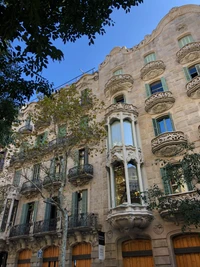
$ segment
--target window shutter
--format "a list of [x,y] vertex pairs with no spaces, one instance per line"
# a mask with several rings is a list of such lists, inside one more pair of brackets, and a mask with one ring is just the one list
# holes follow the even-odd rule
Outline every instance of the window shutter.
[[42,141],[42,145],[43,143],[44,145],[47,140],[48,131],[45,131]]
[[35,222],[37,218],[38,205],[39,201],[35,201],[34,205],[33,218],[33,222]]
[[150,53],[152,54],[147,55],[144,59],[145,64],[147,64],[148,63],[156,60],[156,56],[155,53]]
[[175,127],[174,124],[171,113],[168,113],[168,115],[170,119],[173,131],[175,131]]
[[183,67],[183,70],[187,81],[190,81],[191,79],[191,77],[189,71],[187,67]]
[[49,173],[51,178],[53,178],[55,174],[55,158],[51,159],[51,160]]
[[39,179],[40,168],[40,164],[35,164],[33,168],[33,178],[31,179],[35,180]]
[[[45,220],[49,220],[50,218],[51,208],[51,204],[50,203],[46,203],[45,214]],[[45,200],[48,202],[50,202],[50,199],[48,198]]]
[[21,217],[20,222],[20,224],[26,224],[27,217],[28,213],[28,204],[23,204],[22,209]]
[[79,150],[75,150],[74,153],[74,158],[73,156],[74,160],[74,165],[77,166],[79,165]]
[[163,89],[163,91],[168,91],[168,87],[166,81],[164,77],[161,77],[161,81]]
[[200,75],[200,64],[196,64],[198,65],[195,65],[198,75]]
[[72,216],[75,215],[79,214],[78,213],[78,196],[77,192],[73,192],[72,195],[72,205],[71,212]]
[[159,135],[160,133],[158,126],[157,120],[156,119],[152,119],[153,126],[154,130],[155,136]]
[[20,182],[20,181],[22,170],[16,170],[15,173],[13,183],[14,186],[19,186]]
[[58,129],[58,137],[60,138],[66,136],[66,125],[62,125],[64,126],[60,126]]
[[166,195],[171,194],[171,190],[170,183],[166,178],[167,177],[167,173],[165,168],[161,168],[160,170],[162,179],[163,181],[164,190]]
[[60,165],[61,163],[60,170],[60,174],[64,182],[66,177],[65,174],[65,169],[64,158],[62,158],[64,157],[60,158]]
[[85,148],[84,153],[84,164],[88,164],[88,148]]
[[82,213],[86,214],[87,213],[87,209],[88,195],[88,191],[86,190],[85,189],[82,193]]
[[193,184],[192,186],[191,182],[187,182],[188,191],[192,191],[193,189]]
[[151,92],[150,85],[149,84],[145,84],[146,94],[147,97],[150,97],[151,96]]

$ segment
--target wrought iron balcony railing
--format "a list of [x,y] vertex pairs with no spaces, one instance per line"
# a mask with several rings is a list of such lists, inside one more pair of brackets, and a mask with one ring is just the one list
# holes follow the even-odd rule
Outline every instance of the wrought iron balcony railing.
[[57,218],[55,218],[53,219],[46,220],[35,222],[34,224],[34,228],[33,232],[34,234],[39,233],[47,232],[52,231],[56,231],[57,222]]
[[71,231],[71,229],[84,227],[88,228],[92,228],[97,229],[98,223],[98,214],[92,213],[83,213],[79,214],[73,215],[69,217],[69,223],[68,227]]
[[60,185],[62,181],[62,174],[58,173],[55,174],[51,176],[47,176],[44,178],[43,185],[45,188],[49,186]]
[[81,185],[85,184],[89,182],[89,180],[93,178],[93,165],[89,164],[84,164],[86,165],[82,165],[74,167],[70,169],[69,170],[68,176],[69,180],[73,185],[78,186],[76,185]]
[[10,237],[14,237],[21,236],[29,235],[31,224],[29,223],[25,224],[22,224],[13,226],[10,231]]
[[24,182],[21,189],[20,193],[22,194],[26,194],[25,195],[32,192],[38,192],[41,188],[42,190],[42,184],[40,180],[39,179],[35,179],[35,180]]

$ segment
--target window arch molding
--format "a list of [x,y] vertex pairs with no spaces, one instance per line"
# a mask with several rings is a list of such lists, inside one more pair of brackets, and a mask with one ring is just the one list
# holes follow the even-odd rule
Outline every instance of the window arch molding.
[[[123,67],[122,66],[119,66],[115,67],[115,68],[111,70],[112,76],[117,75],[123,74],[124,70],[123,72]],[[116,73],[119,72],[119,74]]]
[[190,32],[187,32],[183,33],[177,37],[177,41],[178,41],[183,38],[190,35],[192,36],[192,33]]

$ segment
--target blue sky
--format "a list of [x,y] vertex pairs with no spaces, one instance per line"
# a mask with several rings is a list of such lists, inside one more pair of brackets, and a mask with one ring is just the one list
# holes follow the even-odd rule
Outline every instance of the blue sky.
[[50,62],[47,69],[43,71],[43,76],[45,77],[57,87],[75,77],[81,74],[81,70],[85,71],[85,72],[93,68],[97,70],[99,65],[105,58],[108,53],[116,46],[125,46],[130,48],[137,44],[143,39],[146,34],[150,34],[156,27],[159,22],[169,11],[172,7],[190,4],[200,4],[200,0],[144,0],[144,3],[131,9],[131,12],[127,14],[121,10],[115,10],[112,15],[112,18],[115,22],[115,27],[106,27],[106,34],[102,36],[97,35],[94,45],[88,46],[89,41],[85,36],[74,43],[68,43],[65,45],[60,41],[56,41],[56,46],[60,48],[64,53],[65,59],[61,62]]

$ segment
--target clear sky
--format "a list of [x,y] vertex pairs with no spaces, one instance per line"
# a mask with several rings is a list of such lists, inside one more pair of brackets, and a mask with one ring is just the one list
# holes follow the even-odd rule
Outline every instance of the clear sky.
[[144,3],[131,9],[131,12],[127,14],[121,10],[114,10],[112,17],[115,22],[115,27],[106,27],[106,34],[102,36],[97,35],[94,45],[88,46],[89,41],[85,36],[74,43],[68,43],[65,45],[60,41],[56,41],[56,46],[60,48],[64,53],[65,57],[62,62],[51,62],[46,70],[43,71],[43,76],[45,77],[57,87],[75,77],[81,74],[81,70],[85,72],[93,68],[97,70],[100,63],[103,62],[107,54],[116,46],[125,46],[130,48],[142,41],[146,34],[151,34],[161,20],[169,11],[172,7],[190,4],[200,4],[200,0],[144,0]]

